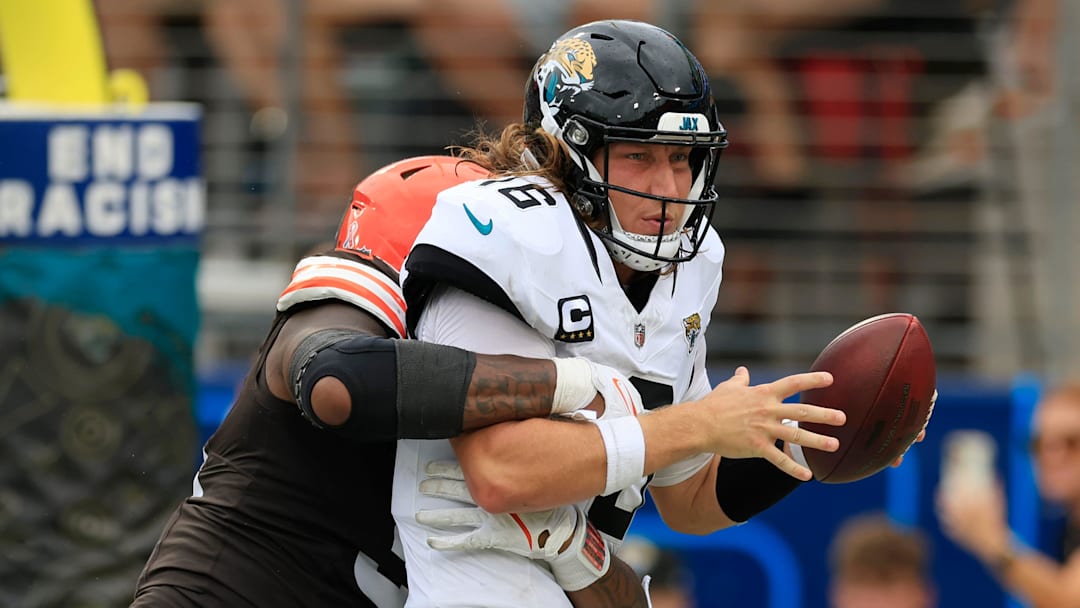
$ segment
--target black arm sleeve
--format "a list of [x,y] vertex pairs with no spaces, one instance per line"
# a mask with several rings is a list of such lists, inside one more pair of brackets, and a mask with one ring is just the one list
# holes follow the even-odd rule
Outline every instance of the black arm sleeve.
[[726,515],[734,521],[743,522],[755,515],[764,511],[798,488],[803,482],[785,473],[763,458],[731,459],[722,457],[717,469],[716,492],[718,504]]
[[[298,405],[304,415],[313,425],[330,430],[359,441],[388,441],[403,438],[432,439],[453,437],[461,433],[468,388],[476,363],[475,354],[456,348],[408,340],[394,340],[343,330],[332,329],[317,332],[305,338],[297,348],[290,363],[289,374]],[[311,393],[317,381],[329,375],[344,383],[351,399],[350,416],[342,425],[330,426],[319,420],[311,405]]]

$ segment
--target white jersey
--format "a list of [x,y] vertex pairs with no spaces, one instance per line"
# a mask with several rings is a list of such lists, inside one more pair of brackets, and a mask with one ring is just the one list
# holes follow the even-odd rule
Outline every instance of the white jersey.
[[[402,275],[411,332],[437,285],[449,285],[475,295],[527,323],[551,348],[551,352],[512,354],[579,356],[612,366],[630,377],[649,408],[701,397],[711,388],[705,371],[705,333],[721,279],[723,244],[711,228],[698,256],[657,279],[641,312],[636,310],[621,287],[603,243],[578,221],[564,196],[539,177],[474,181],[441,192],[430,220],[419,235]],[[414,513],[419,509],[454,507],[453,503],[420,495],[417,490],[424,464],[433,459],[454,459],[447,441],[403,441],[399,442],[392,508],[406,555],[411,606],[551,606],[570,605],[542,563],[497,551],[440,554],[426,546],[427,536],[445,534],[416,524]],[[621,541],[642,498],[644,483],[587,503],[590,520],[610,539]],[[706,455],[657,474],[654,484],[671,485],[687,478],[711,459]],[[453,345],[483,351],[466,337],[445,340]],[[471,331],[490,333],[491,325],[474,326]],[[420,337],[437,341],[448,336],[435,334]],[[499,343],[492,335],[485,343]]]

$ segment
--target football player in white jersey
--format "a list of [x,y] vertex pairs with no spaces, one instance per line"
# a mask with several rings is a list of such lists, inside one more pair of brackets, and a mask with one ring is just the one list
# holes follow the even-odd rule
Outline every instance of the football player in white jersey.
[[[704,338],[720,284],[724,245],[708,223],[717,198],[712,179],[727,135],[719,122],[706,75],[693,55],[670,33],[639,21],[603,21],[580,26],[561,36],[533,67],[526,93],[524,121],[465,151],[465,156],[490,169],[493,177],[444,190],[408,258],[403,276],[408,330],[423,340],[485,352],[543,357],[580,356],[616,367],[639,389],[645,408],[611,406],[594,421],[531,420],[501,424],[447,441],[399,441],[392,508],[406,555],[411,606],[566,606],[564,592],[580,585],[547,570],[520,546],[529,531],[519,515],[491,517],[485,513],[532,512],[576,502],[612,547],[623,538],[647,484],[666,523],[682,532],[708,533],[745,520],[776,502],[811,476],[798,446],[835,451],[836,439],[800,429],[792,420],[843,424],[843,412],[782,401],[799,391],[830,384],[828,373],[793,375],[770,384],[751,386],[744,367],[710,393]],[[455,497],[479,504],[472,521],[442,516],[458,506]],[[425,524],[462,523],[453,538]],[[461,468],[440,462],[457,458]],[[473,551],[493,547],[509,551]]]
[[[399,608],[405,600],[405,569],[390,513],[392,474],[398,437],[446,437],[501,421],[577,410],[605,394],[621,402],[622,376],[580,359],[539,360],[478,355],[442,346],[395,339],[404,335],[404,304],[395,275],[441,188],[488,175],[474,164],[448,157],[421,157],[393,163],[358,184],[333,248],[301,260],[277,303],[278,315],[227,418],[203,449],[205,460],[193,484],[193,494],[180,505],[165,528],[139,580],[133,606],[209,607],[268,606],[360,606]],[[541,525],[558,534],[548,551],[530,555],[572,575],[581,568],[594,579],[643,594],[633,571],[604,553],[597,534],[570,508],[526,521],[541,535]]]

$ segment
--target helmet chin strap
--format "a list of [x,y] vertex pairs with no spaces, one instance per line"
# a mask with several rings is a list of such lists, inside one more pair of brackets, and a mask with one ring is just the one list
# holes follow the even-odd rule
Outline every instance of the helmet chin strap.
[[681,232],[690,214],[685,212],[676,229],[668,235],[644,235],[625,231],[619,222],[613,206],[609,199],[608,212],[611,232],[615,240],[602,239],[613,259],[637,271],[648,272],[659,270],[670,264],[668,261],[653,259],[620,244],[621,242],[633,243],[637,249],[654,252],[660,256],[670,258],[675,257],[679,250],[681,238]]
[[[612,239],[601,239],[613,260],[636,271],[649,272],[659,270],[669,265],[669,261],[653,259],[620,243],[632,243],[635,249],[652,252],[663,257],[675,257],[679,251],[681,232],[691,213],[685,212],[676,229],[672,233],[665,235],[645,235],[629,232],[623,229],[618,219],[609,196],[606,203]],[[563,144],[571,153],[571,158],[595,181],[603,183],[605,181],[592,161],[564,142]]]

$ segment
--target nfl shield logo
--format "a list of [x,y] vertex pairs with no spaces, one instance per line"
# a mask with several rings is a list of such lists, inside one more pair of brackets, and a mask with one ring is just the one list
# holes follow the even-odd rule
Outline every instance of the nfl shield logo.
[[639,348],[643,347],[645,340],[645,325],[640,323],[634,325],[634,342],[635,346]]

